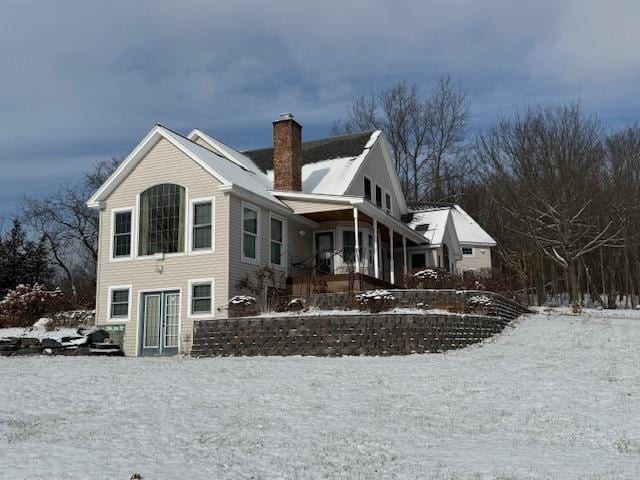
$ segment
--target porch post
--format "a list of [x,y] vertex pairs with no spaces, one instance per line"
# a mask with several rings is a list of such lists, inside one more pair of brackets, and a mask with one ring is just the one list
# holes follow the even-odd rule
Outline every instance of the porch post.
[[360,252],[358,224],[358,210],[356,206],[353,209],[354,222],[355,244],[355,271],[360,273]]
[[374,234],[374,274],[375,278],[379,278],[379,260],[378,255],[379,257],[378,236],[378,224],[377,219],[374,218],[373,222]]
[[389,227],[390,254],[390,283],[395,284],[395,274],[394,251],[394,231]]
[[403,251],[403,271],[405,276],[406,276],[408,272],[407,259],[407,250],[406,237],[404,236],[402,237]]

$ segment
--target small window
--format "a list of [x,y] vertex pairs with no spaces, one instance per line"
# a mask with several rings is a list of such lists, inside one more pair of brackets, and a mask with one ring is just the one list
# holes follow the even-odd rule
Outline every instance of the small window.
[[128,318],[129,314],[129,289],[112,289],[111,292],[111,297],[110,318],[114,319],[118,319],[122,318],[124,319]]
[[211,314],[212,294],[212,286],[211,282],[204,282],[202,283],[192,283],[192,290],[191,313],[194,314]]
[[387,212],[389,212],[390,213],[392,209],[391,199],[391,195],[389,193],[385,193],[385,205]]
[[429,227],[429,224],[422,223],[424,224],[420,224],[416,225],[415,230],[415,231],[420,232],[424,232],[428,231]]
[[193,208],[193,250],[211,249],[212,245],[212,201],[207,201],[203,202],[194,203]]
[[125,257],[129,257],[131,253],[131,229],[132,211],[124,211],[114,213],[114,228],[113,251],[113,258]]
[[467,256],[473,255],[473,248],[469,247],[463,247],[462,250],[463,255],[469,255]]
[[271,264],[281,266],[284,264],[283,260],[284,230],[283,221],[277,218],[270,218],[270,260]]
[[259,249],[258,242],[258,211],[252,208],[243,205],[243,214],[242,223],[243,227],[242,246],[242,255],[245,260],[256,261],[258,260],[258,253]]
[[423,253],[415,253],[411,255],[411,264],[413,269],[426,267],[426,255]]
[[364,177],[364,195],[366,199],[371,201],[372,197],[372,187],[370,178]]
[[382,207],[382,188],[378,185],[377,184],[375,188],[376,194],[376,204],[378,207]]

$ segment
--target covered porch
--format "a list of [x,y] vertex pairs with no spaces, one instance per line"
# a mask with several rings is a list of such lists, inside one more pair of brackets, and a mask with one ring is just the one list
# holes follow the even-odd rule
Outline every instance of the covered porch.
[[426,239],[401,221],[375,205],[361,198],[324,195],[311,195],[297,192],[282,200],[298,214],[315,223],[314,229],[306,233],[311,236],[311,251],[302,258],[291,258],[287,287],[288,293],[294,295],[330,292],[366,290],[376,288],[395,288],[404,286],[405,276],[410,268],[407,249],[427,244]]

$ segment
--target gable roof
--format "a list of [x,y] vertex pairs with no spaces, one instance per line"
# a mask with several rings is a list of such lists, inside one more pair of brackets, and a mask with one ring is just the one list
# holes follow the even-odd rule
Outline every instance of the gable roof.
[[452,216],[460,244],[471,244],[491,246],[495,246],[496,242],[471,216],[458,205],[454,205],[452,211]]
[[156,144],[160,139],[164,138],[201,166],[206,171],[217,179],[224,185],[230,187],[235,185],[281,207],[285,205],[269,191],[269,185],[264,180],[264,175],[260,172],[253,171],[249,168],[220,155],[161,125],[156,125],[152,129],[89,200],[87,204],[92,207],[96,207],[109,196],[117,186],[133,169],[137,164]]
[[450,207],[444,207],[442,208],[435,208],[414,212],[411,219],[407,224],[412,229],[420,232],[424,237],[428,239],[431,245],[436,246],[442,244],[446,230],[450,215]]
[[436,245],[442,243],[446,231],[447,223],[452,222],[458,242],[465,245],[469,244],[483,246],[495,246],[496,242],[473,218],[458,205],[451,206],[424,208],[412,210],[410,215],[411,219],[407,222],[410,227],[415,230],[420,230],[419,225],[428,225],[427,231],[422,232],[425,238],[429,239],[431,244]]
[[[369,131],[357,133],[331,137],[305,142],[302,143],[302,162],[303,166],[309,164],[337,158],[354,157],[361,155],[368,144],[374,131]],[[261,149],[251,150],[240,152],[244,155],[248,157],[265,173],[269,170],[273,170],[273,147]]]
[[257,173],[263,173],[254,162],[250,158],[199,129],[193,129],[187,136],[188,139],[195,142],[199,139],[205,143],[207,148],[224,157],[244,167]]

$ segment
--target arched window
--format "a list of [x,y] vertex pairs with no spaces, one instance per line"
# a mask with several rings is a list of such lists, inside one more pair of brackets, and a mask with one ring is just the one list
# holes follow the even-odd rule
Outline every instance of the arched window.
[[171,253],[184,252],[185,224],[185,189],[179,185],[171,184],[160,184],[146,190],[140,196],[139,229],[139,255],[152,255],[158,253]]

